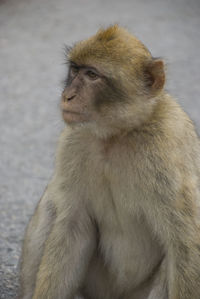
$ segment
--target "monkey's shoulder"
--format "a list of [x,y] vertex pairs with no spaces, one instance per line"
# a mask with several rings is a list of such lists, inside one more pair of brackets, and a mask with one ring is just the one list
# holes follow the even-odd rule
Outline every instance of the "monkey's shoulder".
[[196,133],[195,127],[192,121],[187,114],[175,100],[170,96],[166,95],[163,99],[159,101],[156,107],[151,119],[137,130],[135,130],[134,135],[134,139],[136,136],[140,144],[144,143],[149,149],[156,147],[158,151],[165,152],[171,151],[180,152],[184,153],[185,150],[192,148],[200,149],[199,144],[199,139]]

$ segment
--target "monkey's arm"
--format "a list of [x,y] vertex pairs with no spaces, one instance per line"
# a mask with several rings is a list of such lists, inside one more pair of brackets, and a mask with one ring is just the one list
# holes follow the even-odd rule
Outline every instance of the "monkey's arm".
[[[191,298],[196,299],[200,298],[200,228],[197,224],[198,220],[197,217],[200,217],[197,212],[198,210],[197,206],[193,205],[193,208],[191,203],[191,206],[185,206],[185,211],[181,209],[182,210],[172,208],[171,215],[167,220],[172,222],[166,226],[166,234],[169,233],[170,235],[166,245],[167,253],[167,262],[168,284],[169,299],[186,299]],[[192,199],[186,196],[186,200],[189,202]],[[181,198],[179,197],[177,200],[181,205]],[[175,228],[173,232],[172,228],[172,224]],[[162,225],[165,225],[164,221]]]
[[199,209],[199,203],[200,197],[198,198],[200,194],[197,183],[194,178],[188,176],[185,178],[181,178],[182,185],[178,184],[179,178],[173,177],[168,177],[164,174],[162,178],[160,172],[159,188],[154,184],[154,194],[157,193],[156,200],[152,206],[151,213],[148,210],[148,214],[151,218],[151,222],[164,247],[166,258],[167,267],[166,271],[168,286],[169,299],[200,299],[200,231],[199,220],[200,216]]
[[49,193],[48,186],[39,202],[35,211],[28,225],[25,236],[23,246],[21,261],[20,285],[19,298],[31,299],[33,295],[36,277],[39,266],[43,252],[45,242],[52,228],[53,223],[56,213],[55,206]]
[[[74,298],[74,295],[78,292],[85,274],[91,256],[95,245],[95,239],[93,226],[91,220],[85,211],[81,207],[77,207],[76,211],[71,211],[69,206],[68,212],[65,208],[56,219],[52,230],[46,242],[42,259],[39,268],[36,281],[36,285],[33,298],[36,299],[53,299],[57,298],[62,299],[69,299]],[[81,209],[81,211],[77,211],[77,209]]]

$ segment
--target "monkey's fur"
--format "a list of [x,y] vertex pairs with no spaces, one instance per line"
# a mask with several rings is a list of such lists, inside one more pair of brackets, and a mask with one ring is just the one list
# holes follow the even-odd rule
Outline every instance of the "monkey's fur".
[[116,25],[100,31],[89,39],[76,44],[69,52],[70,72],[62,98],[63,117],[67,125],[60,137],[57,154],[55,173],[35,211],[27,230],[23,248],[21,274],[21,299],[72,299],[79,293],[87,299],[200,299],[200,144],[192,122],[175,101],[163,89],[165,80],[164,65],[161,59],[154,59],[144,45],[124,29]]

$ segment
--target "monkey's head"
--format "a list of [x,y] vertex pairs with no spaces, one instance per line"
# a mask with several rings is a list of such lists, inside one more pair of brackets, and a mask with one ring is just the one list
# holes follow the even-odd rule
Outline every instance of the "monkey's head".
[[87,40],[77,43],[68,53],[69,71],[65,88],[62,95],[61,107],[64,119],[66,123],[72,126],[76,126],[81,125],[93,129],[102,136],[111,135],[125,129],[130,129],[137,126],[146,121],[152,112],[155,103],[163,89],[165,80],[164,65],[162,60],[153,58],[145,46],[137,39],[124,29],[115,25],[103,30],[99,30],[97,34]]

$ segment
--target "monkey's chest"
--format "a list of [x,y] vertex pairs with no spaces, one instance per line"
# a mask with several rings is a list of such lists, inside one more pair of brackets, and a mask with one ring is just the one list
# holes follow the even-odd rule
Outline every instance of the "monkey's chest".
[[143,201],[143,188],[140,183],[140,178],[137,174],[138,165],[133,162],[129,163],[128,153],[125,155],[119,155],[115,153],[114,158],[110,157],[106,160],[99,155],[94,159],[88,159],[89,166],[87,171],[88,175],[83,178],[88,182],[83,186],[88,185],[86,198],[90,201],[89,205],[98,226],[99,232],[99,238],[100,257],[104,259],[103,263],[107,264],[110,273],[115,273],[116,277],[116,283],[125,282],[131,286],[139,284],[149,277],[161,259],[162,251],[159,245],[152,234],[152,230],[150,229],[142,212],[141,206]]
[[134,198],[137,194],[128,185],[129,181],[125,180],[123,184],[114,180],[112,181],[105,177],[99,177],[95,184],[96,191],[92,199],[93,205],[93,211],[99,230],[99,247],[101,251],[100,257],[104,259],[104,263],[108,266],[110,273],[115,273],[116,277],[116,283],[126,282],[129,286],[137,285],[147,279],[159,262],[161,258],[161,250],[159,246],[152,235],[150,230],[143,216],[141,216],[140,210]]
[[121,212],[117,215],[115,209],[114,213],[108,211],[104,213],[104,221],[99,223],[97,222],[99,226],[99,247],[101,250],[101,258],[103,258],[111,273],[115,273],[118,282],[125,282],[131,286],[140,284],[142,282],[153,272],[153,270],[158,264],[161,258],[161,250],[151,235],[146,224],[134,219],[127,219],[130,217],[125,213]]

